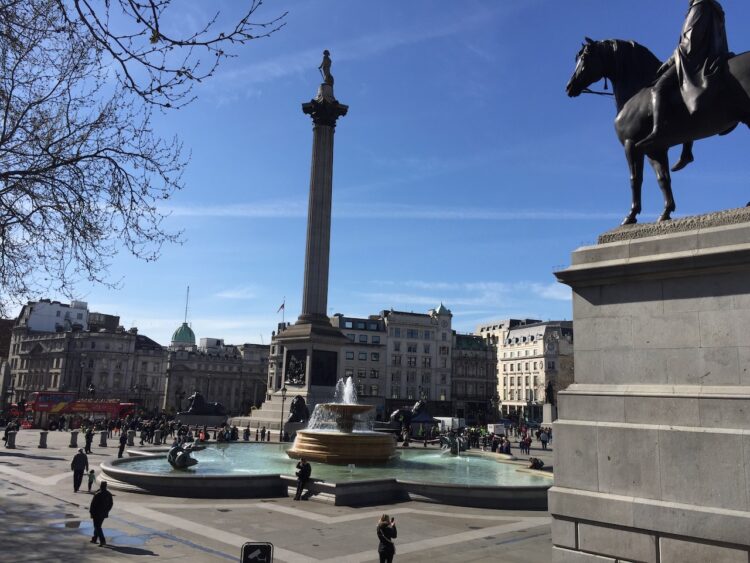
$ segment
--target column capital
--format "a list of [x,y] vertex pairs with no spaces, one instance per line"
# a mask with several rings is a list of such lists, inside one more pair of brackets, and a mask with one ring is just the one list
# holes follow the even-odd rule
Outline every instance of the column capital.
[[338,102],[333,95],[333,89],[331,85],[325,83],[320,85],[316,98],[307,103],[302,104],[303,113],[311,116],[315,126],[321,125],[335,127],[338,118],[347,114],[348,106]]

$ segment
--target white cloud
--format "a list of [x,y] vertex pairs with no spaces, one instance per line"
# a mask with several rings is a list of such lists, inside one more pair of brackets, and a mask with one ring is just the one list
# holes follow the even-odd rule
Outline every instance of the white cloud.
[[257,296],[257,292],[255,288],[251,287],[240,287],[238,288],[226,289],[219,292],[214,295],[216,298],[238,300],[246,300],[255,299]]

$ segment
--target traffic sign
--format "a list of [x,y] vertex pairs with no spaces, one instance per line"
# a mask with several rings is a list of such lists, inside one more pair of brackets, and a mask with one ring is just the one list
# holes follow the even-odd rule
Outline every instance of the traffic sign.
[[273,559],[273,544],[266,542],[247,542],[242,546],[241,557],[241,563],[272,563]]

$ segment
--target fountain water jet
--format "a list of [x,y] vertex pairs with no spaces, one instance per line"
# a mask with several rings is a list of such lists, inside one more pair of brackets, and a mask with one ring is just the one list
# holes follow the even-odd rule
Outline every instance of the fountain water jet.
[[395,441],[390,434],[371,431],[364,415],[373,413],[374,406],[357,404],[356,390],[350,376],[346,381],[339,380],[336,386],[335,402],[316,405],[307,429],[298,431],[293,446],[286,452],[290,458],[304,458],[311,461],[333,464],[382,464],[390,460],[395,454]]

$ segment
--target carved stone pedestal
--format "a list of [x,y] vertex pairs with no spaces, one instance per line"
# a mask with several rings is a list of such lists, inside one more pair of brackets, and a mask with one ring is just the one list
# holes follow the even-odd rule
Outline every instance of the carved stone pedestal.
[[602,235],[600,244],[575,250],[571,266],[556,276],[573,288],[575,333],[575,383],[559,395],[559,419],[554,423],[555,484],[549,493],[549,509],[554,518],[552,530],[557,562],[631,561],[681,563],[716,561],[748,561],[750,546],[750,284],[750,210],[742,209],[655,225],[631,226]]

